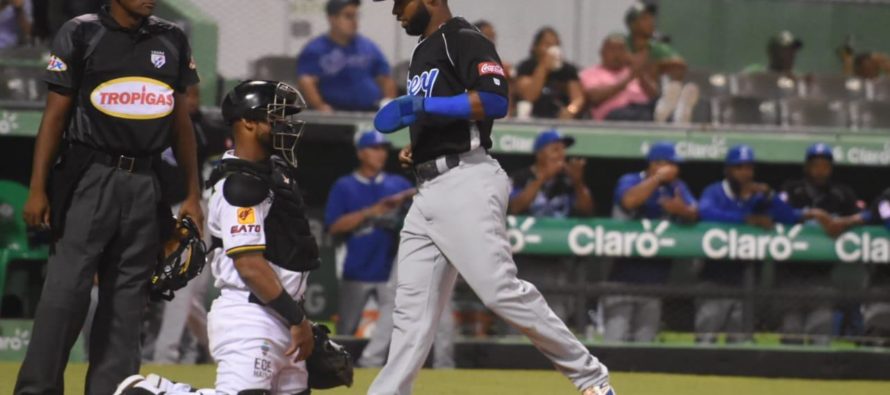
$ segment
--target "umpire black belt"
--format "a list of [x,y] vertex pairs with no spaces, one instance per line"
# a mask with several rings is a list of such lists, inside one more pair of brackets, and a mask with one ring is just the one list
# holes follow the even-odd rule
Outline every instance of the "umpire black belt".
[[88,153],[92,156],[92,162],[128,172],[129,173],[148,173],[152,172],[153,157],[149,156],[145,156],[137,157],[111,153],[92,148],[83,144],[73,143],[70,149],[76,154],[79,152]]

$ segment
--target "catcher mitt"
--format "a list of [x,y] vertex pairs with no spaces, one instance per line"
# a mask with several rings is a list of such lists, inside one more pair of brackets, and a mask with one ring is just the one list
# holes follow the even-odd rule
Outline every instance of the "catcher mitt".
[[306,362],[308,373],[308,382],[311,389],[328,389],[340,386],[352,387],[353,381],[353,363],[351,355],[340,345],[329,339],[328,335],[331,331],[325,325],[313,324],[313,332],[315,344],[314,350]]
[[151,300],[172,300],[174,296],[174,291],[185,287],[188,282],[200,274],[206,262],[206,247],[199,234],[198,227],[190,217],[184,217],[181,221],[177,222],[172,237],[163,244],[164,251],[158,262],[151,280]]

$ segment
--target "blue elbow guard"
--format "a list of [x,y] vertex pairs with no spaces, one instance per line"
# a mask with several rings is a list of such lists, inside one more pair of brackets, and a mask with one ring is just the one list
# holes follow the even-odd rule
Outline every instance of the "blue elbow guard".
[[502,118],[506,116],[508,111],[508,106],[509,104],[507,98],[498,94],[487,92],[477,92],[484,107],[486,117],[494,119]]
[[457,118],[466,119],[470,118],[472,109],[470,103],[468,94],[464,93],[459,95],[448,97],[434,97],[426,98],[424,104],[424,111],[429,114]]

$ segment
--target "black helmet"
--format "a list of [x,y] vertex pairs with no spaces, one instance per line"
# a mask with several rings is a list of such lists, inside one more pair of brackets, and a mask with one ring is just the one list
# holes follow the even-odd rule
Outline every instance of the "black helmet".
[[231,90],[224,98],[221,107],[223,118],[230,125],[241,119],[269,122],[272,126],[273,148],[292,166],[296,167],[297,163],[295,150],[305,123],[292,117],[307,107],[299,91],[290,85],[276,81],[249,80],[241,83]]

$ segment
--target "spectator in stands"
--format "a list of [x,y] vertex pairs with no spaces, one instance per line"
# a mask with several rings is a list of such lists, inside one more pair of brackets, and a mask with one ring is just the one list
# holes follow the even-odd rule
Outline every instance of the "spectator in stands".
[[[618,219],[665,219],[678,222],[695,222],[698,216],[697,201],[683,181],[679,179],[679,163],[682,159],[676,154],[674,143],[660,142],[652,145],[647,155],[648,166],[644,171],[626,174],[620,178],[615,190],[612,217]],[[600,302],[605,322],[605,341],[649,342],[654,341],[660,327],[662,307],[661,300],[656,297],[615,295],[603,297]],[[660,258],[645,259],[637,258],[615,259],[609,277],[609,281],[638,285],[664,284],[669,278],[672,260]]]
[[[330,192],[325,213],[325,224],[330,235],[345,242],[345,250],[340,287],[338,333],[345,335],[354,335],[359,327],[366,302],[373,296],[378,306],[379,318],[373,335],[358,361],[360,366],[379,367],[384,365],[391,335],[395,290],[392,272],[396,255],[398,234],[405,207],[416,191],[407,179],[384,171],[390,145],[382,134],[376,131],[367,131],[358,135],[356,146],[359,165],[356,171],[337,180]],[[453,329],[453,320],[442,320],[444,328],[451,324],[452,331],[440,330],[435,353],[436,367],[453,367],[452,342],[448,340]],[[450,308],[446,314],[452,314]]]
[[544,27],[535,34],[530,53],[530,57],[519,64],[517,71],[517,89],[520,102],[517,103],[517,116],[524,118],[528,116],[526,107],[531,104],[530,116],[541,118],[549,118],[572,119],[578,117],[584,106],[584,95],[578,77],[578,71],[575,66],[565,60],[558,33],[553,28]]
[[770,38],[767,44],[767,48],[768,64],[753,64],[746,67],[742,72],[773,72],[789,78],[796,79],[798,75],[794,68],[797,54],[799,50],[803,48],[803,42],[789,31],[785,30],[778,33]]
[[[853,221],[839,219],[859,214],[858,199],[854,191],[846,185],[832,181],[833,161],[834,157],[830,146],[819,142],[808,148],[806,154],[803,179],[787,181],[783,186],[780,198],[796,209],[818,208],[823,210],[831,216],[823,218],[823,225],[830,236],[836,237],[854,225]],[[832,329],[833,304],[825,302],[810,303],[804,300],[789,300],[781,306],[783,316],[781,330],[786,336],[781,340],[785,343],[794,344],[812,343],[827,346]],[[826,288],[832,286],[832,271],[839,268],[832,262],[786,262],[776,266],[776,282],[779,286],[789,288]]]
[[509,212],[513,215],[528,215],[544,217],[565,218],[572,216],[588,216],[594,213],[594,201],[585,181],[585,172],[586,160],[579,158],[566,159],[566,150],[576,142],[572,136],[564,136],[556,130],[548,130],[540,133],[534,143],[535,163],[530,167],[524,168],[512,175],[513,190],[509,202]]
[[668,39],[664,37],[657,37],[656,26],[657,7],[653,4],[647,4],[643,2],[636,2],[625,12],[625,23],[628,29],[627,46],[631,53],[654,65],[657,76],[667,75],[674,80],[682,80],[687,68],[687,64],[680,54],[667,43]]
[[877,80],[882,76],[890,73],[890,56],[884,53],[878,52],[863,52],[854,56],[850,55],[842,55],[842,60],[844,64],[844,73],[849,76],[853,76],[867,80]]
[[0,49],[10,48],[29,42],[33,20],[33,10],[31,0],[0,0]]
[[306,45],[298,57],[297,71],[298,83],[300,89],[312,109],[323,112],[340,111],[376,111],[381,104],[395,97],[397,93],[396,85],[390,74],[390,67],[380,49],[371,41],[358,33],[358,10],[361,0],[329,0],[326,7],[330,29],[328,33],[312,40]]
[[[699,215],[701,220],[734,224],[746,224],[772,230],[775,223],[793,224],[805,219],[824,219],[828,215],[818,208],[794,209],[782,200],[767,184],[756,182],[754,168],[755,158],[753,149],[745,144],[732,147],[728,152],[725,161],[725,179],[710,185],[703,191],[700,201]],[[704,343],[712,343],[717,341],[716,333],[727,332],[727,342],[737,342],[750,340],[750,335],[742,325],[742,300],[724,298],[702,299],[697,301],[695,323],[696,341]],[[707,260],[700,274],[700,278],[703,282],[722,287],[741,287],[746,268],[754,269],[749,266],[753,262]]]
[[604,40],[600,51],[601,65],[589,67],[580,73],[580,80],[590,105],[592,117],[597,120],[638,121],[653,121],[653,116],[655,99],[659,94],[659,87],[653,73],[645,69],[645,65],[640,57],[628,55],[625,36],[618,34],[611,34]]
[[627,47],[631,53],[629,64],[641,68],[643,72],[649,73],[652,80],[658,82],[665,76],[669,78],[661,90],[661,96],[655,104],[653,116],[655,122],[664,123],[673,117],[674,122],[681,123],[689,123],[692,116],[692,111],[699,97],[699,89],[694,83],[682,83],[688,68],[686,61],[668,44],[669,38],[656,34],[656,21],[657,7],[653,4],[649,4],[642,2],[636,2],[627,11],[625,15],[625,23],[629,32],[627,39]]

